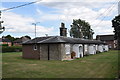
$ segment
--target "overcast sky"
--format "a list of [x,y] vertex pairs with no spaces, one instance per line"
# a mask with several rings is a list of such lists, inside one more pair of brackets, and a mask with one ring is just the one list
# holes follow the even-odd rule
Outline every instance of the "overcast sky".
[[[69,37],[69,32],[70,26],[72,23],[73,19],[80,19],[85,20],[85,21],[90,23],[91,27],[94,31],[95,32],[94,37],[94,39],[96,35],[100,35],[113,34],[113,30],[111,21],[114,17],[118,15],[118,6],[117,4],[118,0],[70,0],[43,0],[38,3],[37,3],[19,8],[14,9],[2,12],[2,19],[4,22],[4,24],[3,24],[6,28],[5,32],[2,33],[1,36],[3,35],[5,36],[9,34],[15,37],[18,37],[28,35],[34,38],[34,33],[35,29],[33,24],[32,26],[32,23],[41,22],[37,24],[37,37],[44,36],[47,34],[50,36],[52,36],[59,35],[59,31],[60,23],[63,21],[68,29],[68,35]],[[1,4],[1,8],[0,9],[3,9],[12,7],[23,4],[29,3],[29,1],[27,0],[7,0],[5,1],[3,0]]]

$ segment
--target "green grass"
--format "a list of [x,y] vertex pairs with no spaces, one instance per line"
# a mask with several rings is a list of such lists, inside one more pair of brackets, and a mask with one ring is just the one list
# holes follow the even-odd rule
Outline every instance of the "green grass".
[[113,50],[113,51],[106,52],[97,54],[96,55],[92,55],[82,58],[70,61],[44,61],[36,60],[26,59],[22,59],[22,54],[21,52],[13,53],[3,53],[3,60],[2,67],[3,65],[2,71],[3,69],[3,75],[2,73],[3,78],[113,78],[117,77],[118,69],[118,52]]

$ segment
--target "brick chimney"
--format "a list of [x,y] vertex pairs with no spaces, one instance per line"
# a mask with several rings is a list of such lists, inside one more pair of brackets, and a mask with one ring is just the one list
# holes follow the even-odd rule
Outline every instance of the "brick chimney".
[[65,24],[63,23],[61,23],[60,32],[60,36],[64,36],[67,37],[67,28],[65,28]]

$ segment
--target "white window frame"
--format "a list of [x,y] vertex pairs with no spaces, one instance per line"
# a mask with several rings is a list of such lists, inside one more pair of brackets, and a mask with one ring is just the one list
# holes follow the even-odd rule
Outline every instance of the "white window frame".
[[36,50],[37,50],[37,44],[34,44],[33,49]]
[[65,50],[66,54],[70,54],[70,44],[65,44]]

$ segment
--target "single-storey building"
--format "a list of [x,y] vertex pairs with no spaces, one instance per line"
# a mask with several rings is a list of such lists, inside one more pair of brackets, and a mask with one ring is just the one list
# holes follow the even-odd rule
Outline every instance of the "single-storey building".
[[[86,56],[84,55],[96,54],[96,52],[98,49],[99,52],[103,52],[103,47],[104,43],[100,41],[94,40],[86,40],[78,38],[74,38],[59,36],[50,36],[46,37],[38,37],[23,43],[23,58],[37,59],[44,60],[60,60],[71,59],[78,58]],[[96,44],[98,47],[98,48],[96,51]]]
[[117,40],[114,39],[114,35],[113,34],[111,35],[98,35],[96,36],[96,40],[100,40],[104,42],[108,45],[109,49],[117,49]]
[[62,22],[60,29],[60,36],[51,36],[41,37],[37,37],[31,40],[25,42],[24,41],[22,45],[23,51],[22,49],[23,53],[23,55],[22,53],[23,58],[35,59],[44,60],[66,60],[71,59],[84,57],[84,56],[92,54],[96,54],[98,52],[108,51],[107,45],[105,48],[105,46],[106,44],[101,41],[97,40],[90,40],[78,38],[73,38],[65,36],[67,35],[67,28],[65,28],[63,23]]

